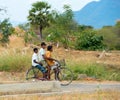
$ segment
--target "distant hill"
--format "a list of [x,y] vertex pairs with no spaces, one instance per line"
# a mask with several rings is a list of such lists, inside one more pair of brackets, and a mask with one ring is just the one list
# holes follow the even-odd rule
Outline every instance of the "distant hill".
[[95,1],[88,4],[82,9],[79,11],[74,12],[74,17],[76,21],[80,24],[89,25],[93,26],[95,28],[100,28],[104,26],[114,25],[116,22],[116,21],[120,19],[120,0],[100,0],[99,2],[95,2]]

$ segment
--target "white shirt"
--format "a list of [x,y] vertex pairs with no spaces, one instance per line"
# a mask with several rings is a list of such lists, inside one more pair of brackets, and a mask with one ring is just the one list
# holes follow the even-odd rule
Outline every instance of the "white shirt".
[[38,63],[38,56],[35,52],[32,56],[32,66],[40,65],[34,62],[35,59]]
[[39,51],[39,61],[40,61],[44,60],[43,55],[45,55],[45,49],[41,48]]

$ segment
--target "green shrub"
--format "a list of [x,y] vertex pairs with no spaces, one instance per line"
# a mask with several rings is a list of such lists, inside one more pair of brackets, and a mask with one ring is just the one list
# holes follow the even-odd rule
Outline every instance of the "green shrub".
[[104,76],[106,72],[105,68],[102,66],[95,64],[82,64],[74,66],[74,68],[72,68],[74,73],[77,74],[85,74],[90,77],[99,78],[104,77]]
[[10,24],[9,19],[5,19],[1,22],[0,23],[0,33],[2,34],[2,38],[0,40],[1,43],[8,43],[9,41],[9,37],[14,31],[14,27],[13,29],[11,22]]
[[104,37],[97,35],[98,34],[94,31],[90,30],[85,30],[87,31],[83,31],[77,39],[76,41],[76,45],[75,48],[79,50],[94,50],[103,49],[104,47],[103,42],[102,44],[103,38]]

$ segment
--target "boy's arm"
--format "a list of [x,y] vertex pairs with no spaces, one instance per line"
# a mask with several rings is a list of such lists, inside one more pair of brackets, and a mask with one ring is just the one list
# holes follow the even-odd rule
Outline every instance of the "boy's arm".
[[46,57],[47,61],[48,60],[58,61],[55,59],[50,57]]
[[44,59],[47,59],[46,55],[44,54],[42,55]]
[[33,61],[38,64],[43,65],[41,62],[36,62],[38,61],[34,60]]

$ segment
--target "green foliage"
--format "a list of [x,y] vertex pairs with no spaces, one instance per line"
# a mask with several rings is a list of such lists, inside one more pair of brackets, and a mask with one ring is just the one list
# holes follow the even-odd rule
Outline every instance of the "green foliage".
[[0,32],[2,35],[2,39],[0,40],[2,43],[6,43],[9,42],[9,36],[14,32],[14,28],[12,26],[10,22],[9,24],[9,19],[6,19],[1,22],[0,23]]
[[32,40],[36,37],[37,37],[35,33],[31,31],[29,31],[25,33],[24,38],[25,43],[30,43],[34,41]]
[[75,66],[74,67],[74,71],[73,69],[74,73],[79,74],[85,74],[89,77],[98,78],[103,78],[105,76],[106,72],[106,71],[105,67],[95,64],[85,64],[81,65],[77,66],[79,65]]
[[64,10],[65,10],[62,14],[54,13],[54,20],[52,24],[48,30],[50,34],[48,38],[47,36],[47,40],[56,42],[60,42],[65,48],[68,48],[69,46],[70,41],[71,43],[70,38],[76,30],[77,28],[77,24],[73,19],[73,13],[71,9],[68,5],[64,5]]
[[72,70],[74,74],[74,80],[77,80],[79,75],[83,75],[81,74],[88,76],[86,77],[90,77],[94,79],[107,80],[113,80],[120,81],[120,74],[118,69],[112,69],[108,66],[105,66],[101,64],[97,64],[92,62],[88,63],[87,62],[85,63],[74,63],[73,65],[73,62],[68,65]]
[[93,29],[93,27],[91,26],[82,25],[78,25],[78,32],[81,32],[86,30]]
[[30,43],[34,43],[38,40],[39,40],[37,37],[36,33],[34,32],[32,28],[31,29],[29,23],[24,23],[26,24],[22,24],[18,25],[18,27],[25,31],[24,38],[25,44]]
[[107,49],[111,50],[116,49],[120,50],[120,28],[119,23],[115,23],[117,24],[115,26],[107,27],[103,27],[102,29],[98,30],[98,33],[103,36],[104,39],[103,42],[107,47]]
[[19,72],[26,71],[31,65],[31,55],[26,55],[28,56],[25,55],[12,53],[10,54],[5,54],[0,56],[0,71],[8,71]]
[[116,33],[117,37],[117,42],[115,48],[118,50],[120,50],[120,21],[118,21],[114,27],[114,33]]
[[27,31],[31,28],[30,27],[29,23],[24,23],[26,24],[19,24],[18,27],[25,31]]
[[52,16],[50,12],[50,7],[51,9],[50,5],[47,4],[49,3],[43,2],[35,2],[37,3],[33,3],[32,6],[31,11],[30,9],[28,19],[32,25],[38,25],[39,27],[40,35],[42,39],[42,31],[45,27],[49,26],[50,21],[52,20]]
[[86,31],[81,32],[80,36],[78,37],[76,41],[76,45],[75,48],[79,50],[94,50],[103,49],[104,46],[102,42],[103,41],[103,37],[98,35],[95,31],[90,30],[86,30]]
[[58,30],[53,30],[51,33],[51,35],[50,33],[46,39],[48,40],[46,41],[57,42],[60,40],[61,36],[60,32],[56,31]]
[[[76,62],[72,61],[72,63],[70,58],[67,62],[67,68],[69,65],[69,68],[73,71],[74,75],[74,79],[76,80],[79,74],[85,74],[89,77],[96,78],[94,79],[109,80],[115,80],[120,81],[120,76],[119,69],[112,69],[109,67],[105,66],[102,64],[98,64],[91,62],[87,63],[89,62],[83,63],[85,62]],[[31,57],[32,53],[31,52],[27,52],[27,54],[23,55],[21,53],[18,49],[16,53],[15,53],[8,51],[2,53],[0,57],[0,71],[17,72],[23,72],[23,71],[25,72],[31,65]]]

